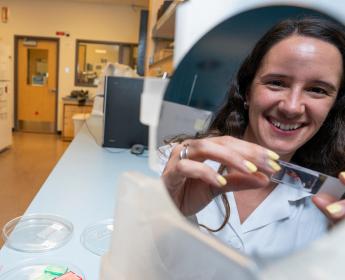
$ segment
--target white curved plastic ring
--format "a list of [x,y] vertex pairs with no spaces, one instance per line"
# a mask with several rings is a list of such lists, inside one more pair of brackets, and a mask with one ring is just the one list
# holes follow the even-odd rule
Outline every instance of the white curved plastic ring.
[[181,150],[179,156],[180,160],[184,159],[188,159],[188,145],[184,145],[183,149]]

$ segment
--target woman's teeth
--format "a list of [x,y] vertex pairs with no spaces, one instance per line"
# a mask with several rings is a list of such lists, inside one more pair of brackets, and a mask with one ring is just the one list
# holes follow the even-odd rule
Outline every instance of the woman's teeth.
[[283,124],[275,120],[271,120],[271,123],[276,127],[280,129],[285,131],[289,131],[297,129],[303,125],[301,124]]

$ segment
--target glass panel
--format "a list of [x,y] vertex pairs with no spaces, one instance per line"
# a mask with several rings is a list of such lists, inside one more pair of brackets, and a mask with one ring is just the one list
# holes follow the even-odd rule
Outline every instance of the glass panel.
[[39,86],[43,86],[47,84],[48,72],[48,50],[42,49],[28,49],[28,64],[27,83],[28,85]]
[[121,62],[122,64],[131,65],[132,55],[131,56],[132,48],[129,46],[122,46],[121,58]]
[[118,43],[91,41],[87,41],[77,40],[77,56],[75,85],[82,86],[97,86],[100,78],[107,63],[119,63],[128,65],[134,68],[133,61],[135,61],[132,50],[135,45]]

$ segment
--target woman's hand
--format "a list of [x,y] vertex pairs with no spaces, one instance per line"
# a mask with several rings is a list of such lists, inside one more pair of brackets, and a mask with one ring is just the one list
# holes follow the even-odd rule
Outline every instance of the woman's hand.
[[[276,161],[279,157],[277,154],[258,145],[251,143],[229,136],[222,136],[199,139],[189,139],[174,147],[169,160],[163,173],[162,178],[174,202],[184,215],[188,216],[196,213],[202,209],[216,196],[221,193],[243,189],[264,187],[269,184],[269,175],[281,169]],[[225,166],[228,172],[222,176],[215,170],[203,162],[206,160],[213,160]],[[181,158],[180,153],[185,153],[188,148],[187,158]]]
[[[319,193],[315,195],[314,195],[312,199],[315,205],[334,223],[336,223],[344,219],[345,219],[345,199],[339,201],[334,197],[325,193]],[[339,175],[339,180],[345,185],[345,172],[341,172]],[[344,192],[345,190],[345,186],[344,187]]]

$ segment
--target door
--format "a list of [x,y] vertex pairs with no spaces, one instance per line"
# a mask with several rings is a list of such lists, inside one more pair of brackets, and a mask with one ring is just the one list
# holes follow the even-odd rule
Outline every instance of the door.
[[16,106],[16,128],[23,131],[53,133],[56,133],[57,105],[57,81],[58,41],[54,39],[17,38],[16,42],[17,54],[16,73],[17,77],[16,90]]

